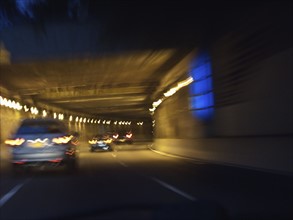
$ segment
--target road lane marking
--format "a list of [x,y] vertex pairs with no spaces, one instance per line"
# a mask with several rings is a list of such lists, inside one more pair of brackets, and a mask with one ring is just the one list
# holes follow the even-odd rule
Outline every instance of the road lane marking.
[[116,158],[117,162],[123,166],[126,167],[128,167],[128,165],[121,161],[117,158],[117,154],[111,153],[112,157]]
[[119,164],[120,164],[125,167],[128,167],[128,165],[123,162],[118,160]]
[[192,162],[194,164],[208,164],[205,162],[201,161],[197,159],[185,157],[176,155],[170,154],[156,150],[151,147],[149,147],[147,148],[154,152],[161,155],[165,156],[170,157],[181,159],[183,159],[187,161]]
[[162,186],[176,193],[177,194],[178,194],[189,200],[194,201],[195,201],[199,200],[194,197],[182,191],[171,185],[156,178],[152,177],[151,178],[151,179],[158,183]]
[[0,208],[10,199],[22,188],[24,184],[28,182],[28,180],[26,180],[26,181],[17,185],[2,197],[0,199]]

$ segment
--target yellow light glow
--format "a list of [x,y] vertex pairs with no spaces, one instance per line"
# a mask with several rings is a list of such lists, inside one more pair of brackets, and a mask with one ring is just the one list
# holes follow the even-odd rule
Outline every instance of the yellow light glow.
[[[169,97],[173,95],[180,89],[183,87],[184,87],[192,83],[195,80],[191,77],[188,77],[188,78],[184,80],[177,83],[177,86],[176,86],[172,88],[166,92],[164,94],[165,97]],[[163,99],[160,99],[152,103],[153,108],[150,108],[149,111],[150,111],[152,115],[153,114],[157,107],[162,103]]]
[[71,140],[73,136],[62,136],[64,137],[54,138],[53,137],[52,142],[58,144],[66,144]]
[[17,105],[17,110],[21,110],[23,107],[18,101],[16,105]]
[[108,139],[104,140],[104,142],[108,144],[112,143],[112,139]]
[[96,144],[97,142],[97,140],[89,140],[88,143],[91,144]]
[[31,114],[37,115],[39,111],[38,110],[36,107],[32,107],[30,108]]
[[164,93],[165,98],[166,97],[169,97],[176,93],[178,90],[177,86],[176,88],[171,88],[168,92]]
[[3,101],[3,105],[7,107],[8,106],[8,102],[6,98],[4,98]]
[[190,84],[194,81],[193,77],[188,77],[187,79],[182,81],[178,83],[178,86],[181,88],[186,86]]
[[43,110],[42,113],[43,117],[46,117],[47,115],[47,114],[46,110]]
[[16,104],[14,100],[11,102],[11,108],[16,109]]
[[5,140],[5,144],[13,146],[18,146],[24,143],[25,141],[26,140],[22,138],[18,138],[14,140],[8,139],[9,140]]
[[153,107],[157,107],[162,103],[162,99],[159,99],[159,100],[153,103]]
[[24,106],[24,111],[27,112],[29,111],[29,109],[25,104]]

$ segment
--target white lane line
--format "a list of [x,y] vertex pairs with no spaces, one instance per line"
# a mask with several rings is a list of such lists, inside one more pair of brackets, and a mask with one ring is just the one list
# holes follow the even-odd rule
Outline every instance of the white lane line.
[[19,191],[21,187],[22,188],[24,184],[28,182],[28,180],[26,180],[26,181],[17,185],[2,197],[0,199],[0,208],[10,199],[18,192],[18,189]]
[[159,151],[156,150],[151,147],[148,147],[150,150],[156,153],[164,156],[176,158],[181,159],[183,159],[192,163],[197,164],[206,164],[206,162],[200,161],[201,160],[186,157],[175,155],[170,154]]
[[125,167],[128,167],[128,165],[123,162],[118,160],[119,164],[120,164]]
[[117,158],[117,154],[113,153],[111,153],[112,157],[116,158],[118,163],[125,167],[128,167],[128,165],[121,161]]
[[171,185],[160,180],[156,178],[152,177],[151,179],[158,183],[164,187],[182,196],[187,199],[192,201],[196,201],[197,199],[194,197],[182,191]]

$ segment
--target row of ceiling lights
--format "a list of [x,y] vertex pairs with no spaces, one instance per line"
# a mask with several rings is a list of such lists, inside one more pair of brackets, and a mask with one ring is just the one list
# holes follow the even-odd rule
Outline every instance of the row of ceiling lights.
[[173,87],[166,92],[165,92],[163,97],[152,103],[152,108],[149,109],[150,113],[153,114],[158,106],[167,98],[173,95],[179,90],[184,87],[189,85],[190,84],[194,81],[193,77],[188,77],[188,78],[182,81],[178,82],[176,86],[174,87]]
[[[120,125],[131,125],[133,121],[124,121],[112,120],[98,119],[88,118],[80,116],[76,116],[70,115],[68,118],[69,121],[74,121],[78,123],[104,124],[111,125],[109,124]],[[0,105],[3,106],[16,110],[20,111],[23,110],[24,112],[28,112],[32,114],[33,115],[37,115],[41,112],[35,107],[30,107],[26,105],[22,105],[18,102],[0,96]],[[63,113],[58,113],[54,112],[52,115],[54,119],[65,120],[65,117]],[[48,115],[48,111],[44,110],[43,109],[41,113],[42,117],[47,117]],[[136,124],[142,127],[143,123],[144,122],[137,122]]]

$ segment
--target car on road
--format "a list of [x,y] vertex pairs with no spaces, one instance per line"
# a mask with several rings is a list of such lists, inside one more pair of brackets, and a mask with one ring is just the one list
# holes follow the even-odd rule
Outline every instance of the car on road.
[[95,136],[90,140],[88,141],[90,149],[91,152],[98,151],[112,151],[112,137],[108,134],[101,135],[99,134]]
[[133,142],[133,133],[130,131],[123,132],[123,131],[121,132],[117,132],[113,134],[113,142],[116,144],[132,144]]
[[78,144],[77,135],[71,135],[64,123],[56,119],[48,119],[43,118],[39,119],[26,119],[22,121],[15,133],[11,138],[6,140],[5,144],[11,148],[11,163],[12,161],[14,171],[20,171],[21,168],[26,167],[38,167],[45,166],[57,167],[61,166],[66,168],[67,170],[71,171],[75,170],[77,163],[77,148]]

